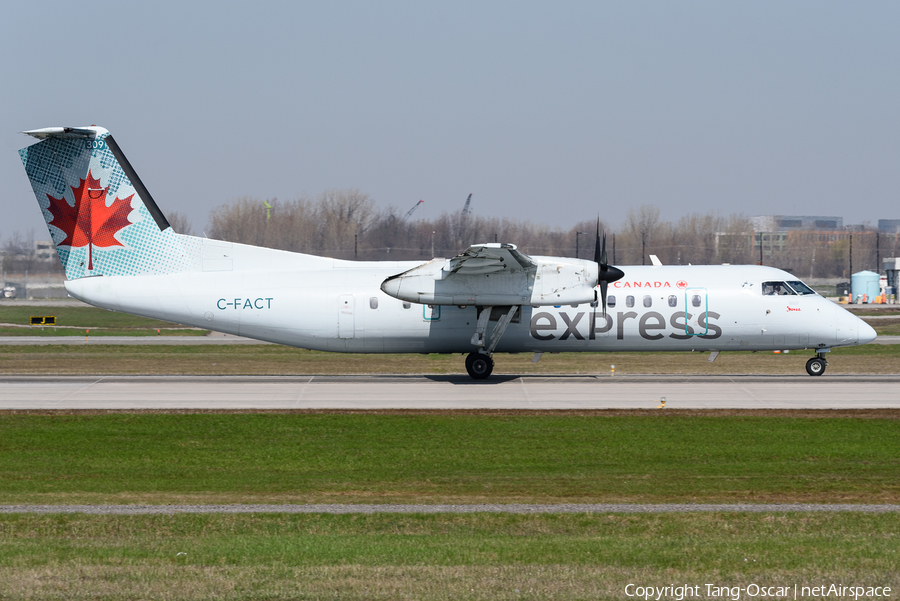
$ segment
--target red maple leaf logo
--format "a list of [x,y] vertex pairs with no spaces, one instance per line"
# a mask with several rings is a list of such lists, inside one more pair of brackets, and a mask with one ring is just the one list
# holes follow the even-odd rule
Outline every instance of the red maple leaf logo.
[[680,289],[685,289],[687,286],[688,285],[686,281],[682,280],[679,280],[676,284],[676,286]]
[[115,199],[110,206],[105,205],[109,186],[101,187],[99,179],[94,178],[89,170],[87,179],[81,180],[79,187],[72,187],[76,205],[70,206],[65,197],[57,199],[47,193],[50,204],[48,209],[52,216],[49,222],[63,231],[67,236],[57,246],[83,247],[87,245],[89,249],[89,270],[93,270],[92,257],[92,246],[104,247],[125,246],[114,237],[118,231],[131,224],[127,217],[131,210],[131,201],[133,194],[123,199]]

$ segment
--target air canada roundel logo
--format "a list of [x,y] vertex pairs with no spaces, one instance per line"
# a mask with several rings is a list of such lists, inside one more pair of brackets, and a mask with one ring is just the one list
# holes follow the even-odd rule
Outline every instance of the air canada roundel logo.
[[676,282],[676,287],[680,289],[684,289],[688,286],[687,282],[683,280],[680,280]]

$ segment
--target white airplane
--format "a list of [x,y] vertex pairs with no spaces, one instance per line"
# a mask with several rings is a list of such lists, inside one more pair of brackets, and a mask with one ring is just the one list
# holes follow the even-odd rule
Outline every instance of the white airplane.
[[825,354],[835,347],[865,344],[877,338],[872,327],[821,296],[786,271],[760,266],[661,266],[630,266],[621,270],[607,264],[604,239],[595,243],[595,260],[523,255],[513,244],[475,244],[451,260],[436,258],[428,262],[346,261],[176,234],[107,130],[92,126],[76,128],[55,127],[23,132],[41,140],[19,152],[66,273],[68,294],[94,306],[307,349],[361,353],[468,353],[465,365],[470,376],[479,380],[492,374],[494,352],[533,352],[537,361],[542,353],[616,351],[709,351],[711,361],[722,351],[813,350],[805,369],[817,377],[826,369]]

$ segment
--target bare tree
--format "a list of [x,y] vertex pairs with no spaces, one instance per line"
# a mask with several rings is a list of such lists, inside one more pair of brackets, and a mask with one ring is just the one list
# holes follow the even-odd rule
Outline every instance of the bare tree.
[[640,258],[642,265],[646,263],[648,245],[652,248],[659,221],[659,209],[652,205],[645,204],[637,209],[632,208],[628,210],[624,235],[625,241],[625,257],[628,262],[636,262],[635,258]]
[[[212,213],[208,233],[215,238],[304,253],[364,260],[423,260],[437,257],[452,257],[472,244],[498,241],[516,244],[523,252],[534,255],[575,256],[577,237],[581,258],[592,258],[596,221],[583,221],[567,229],[524,221],[468,215],[464,220],[460,211],[444,213],[435,218],[405,222],[393,206],[377,212],[369,195],[353,189],[326,191],[314,199],[303,197],[287,202],[242,197],[219,207]],[[618,231],[601,222],[601,232],[616,236],[616,257],[612,256],[613,240],[608,241],[609,261],[622,265],[647,263],[648,254],[657,254],[664,264],[751,264],[757,262],[752,223],[745,215],[689,214],[674,224],[661,220],[659,209],[651,204],[629,210],[626,222]],[[835,240],[822,232],[794,232],[784,237],[783,249],[767,256],[766,263],[786,269],[802,277],[825,277],[848,274],[848,239]],[[870,267],[876,256],[874,231],[854,232],[854,270]],[[897,252],[897,236],[884,236],[879,240],[881,257]]]
[[187,215],[179,211],[175,211],[168,214],[167,218],[170,225],[175,232],[180,234],[193,235],[193,231]]

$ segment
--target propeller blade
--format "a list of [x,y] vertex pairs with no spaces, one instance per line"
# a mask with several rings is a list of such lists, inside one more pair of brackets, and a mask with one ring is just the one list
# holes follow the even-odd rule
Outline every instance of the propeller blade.
[[607,312],[607,300],[608,282],[601,280],[600,284],[602,304],[603,315],[605,319]]
[[624,277],[624,272],[617,268],[608,264],[606,246],[606,236],[605,231],[601,241],[599,229],[600,221],[598,216],[595,244],[594,260],[598,265],[598,281],[604,316],[606,316],[608,284],[616,281]]

